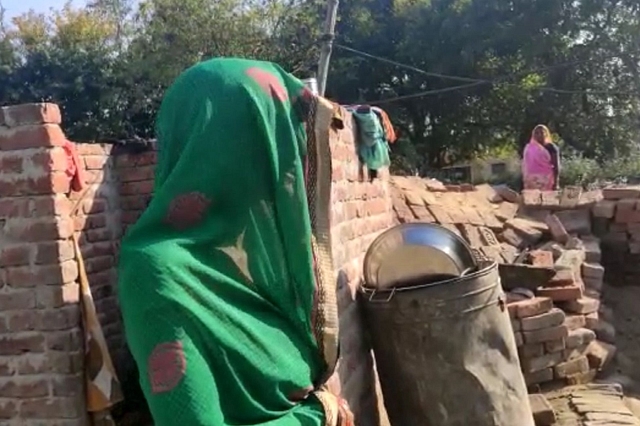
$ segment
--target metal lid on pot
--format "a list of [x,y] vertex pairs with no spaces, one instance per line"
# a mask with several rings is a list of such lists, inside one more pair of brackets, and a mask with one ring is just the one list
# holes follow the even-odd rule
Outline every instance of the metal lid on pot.
[[379,290],[402,286],[419,284],[457,277],[470,270],[476,266],[476,262],[470,247],[462,238],[451,231],[439,225],[424,223],[412,223],[399,225],[389,229],[376,238],[367,251],[364,262],[364,274],[365,286]]

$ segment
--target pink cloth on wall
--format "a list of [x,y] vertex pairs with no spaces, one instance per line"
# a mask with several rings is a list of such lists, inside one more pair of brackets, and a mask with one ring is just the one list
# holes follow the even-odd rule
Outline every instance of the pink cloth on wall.
[[66,174],[70,180],[70,186],[72,190],[76,192],[81,191],[85,187],[84,172],[83,164],[81,163],[75,144],[67,140],[63,146],[63,148],[67,155],[67,165]]
[[524,150],[522,169],[525,189],[553,190],[554,176],[554,170],[551,155],[547,149],[539,143],[532,139],[526,146]]

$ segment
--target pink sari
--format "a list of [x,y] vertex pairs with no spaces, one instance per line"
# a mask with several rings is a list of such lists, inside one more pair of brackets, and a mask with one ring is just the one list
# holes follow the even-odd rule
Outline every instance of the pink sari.
[[524,185],[524,189],[534,189],[546,191],[550,191],[554,189],[554,170],[551,155],[544,146],[532,139],[526,146],[524,150],[522,169]]

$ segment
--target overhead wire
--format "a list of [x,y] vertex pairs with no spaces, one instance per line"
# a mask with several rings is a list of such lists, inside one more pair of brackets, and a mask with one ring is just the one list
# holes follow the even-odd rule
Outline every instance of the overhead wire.
[[[343,45],[335,42],[334,47],[354,54],[362,57],[375,60],[424,75],[440,78],[467,82],[468,84],[453,86],[446,88],[429,90],[407,95],[367,102],[373,104],[378,104],[394,102],[409,99],[452,92],[489,84],[503,83],[507,85],[518,86],[514,83],[505,83],[505,81],[536,72],[540,72],[556,68],[590,62],[594,61],[595,59],[569,61],[522,72],[514,73],[490,79],[482,79],[457,76],[427,71],[411,65],[405,64]],[[531,90],[562,94],[574,94],[624,96],[632,95],[636,92],[620,92],[604,90],[577,90],[561,89],[545,86],[533,88]],[[608,58],[613,58],[622,56],[622,54],[616,53],[597,60],[602,60]]]

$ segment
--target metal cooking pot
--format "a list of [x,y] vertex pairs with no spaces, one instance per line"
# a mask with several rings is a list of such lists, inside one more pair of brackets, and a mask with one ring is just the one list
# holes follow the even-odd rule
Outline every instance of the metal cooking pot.
[[364,261],[364,285],[370,288],[381,290],[390,288],[438,281],[458,277],[476,268],[476,262],[471,249],[464,239],[453,232],[439,225],[426,223],[411,223],[396,226],[387,230],[376,238],[367,251]]

